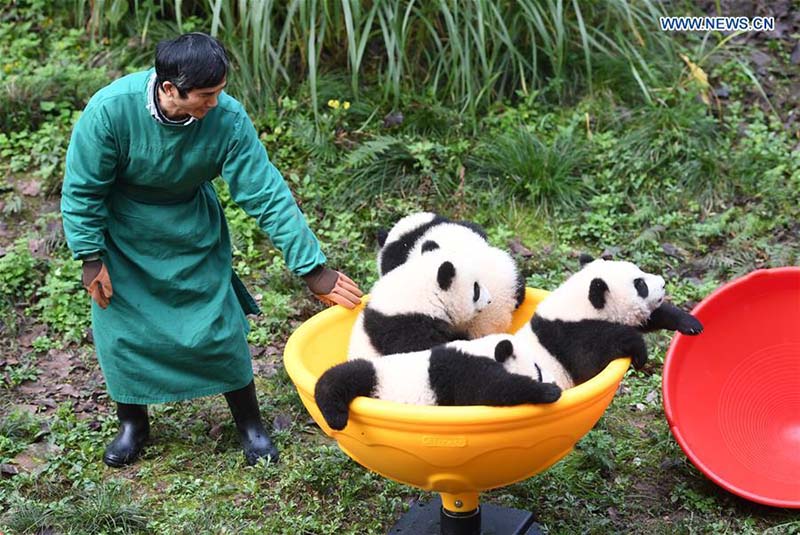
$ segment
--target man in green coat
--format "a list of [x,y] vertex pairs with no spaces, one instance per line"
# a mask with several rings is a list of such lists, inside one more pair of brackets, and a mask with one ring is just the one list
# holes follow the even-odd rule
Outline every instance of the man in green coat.
[[216,38],[193,32],[157,45],[154,70],[127,75],[95,93],[75,126],[68,149],[61,205],[65,235],[75,258],[83,261],[83,283],[92,297],[92,327],[97,354],[111,398],[116,402],[120,431],[106,449],[103,459],[111,467],[134,462],[149,436],[148,405],[224,393],[236,423],[248,465],[263,457],[277,460],[278,454],[262,424],[256,399],[250,355],[246,337],[249,327],[245,314],[258,312],[257,306],[232,269],[231,243],[226,220],[210,180],[220,175],[228,184],[233,200],[255,219],[282,254],[290,271],[304,278],[312,293],[327,304],[339,304],[353,309],[362,293],[348,277],[325,266],[326,258],[282,177],[271,161],[242,105],[224,92],[228,70],[227,54]]

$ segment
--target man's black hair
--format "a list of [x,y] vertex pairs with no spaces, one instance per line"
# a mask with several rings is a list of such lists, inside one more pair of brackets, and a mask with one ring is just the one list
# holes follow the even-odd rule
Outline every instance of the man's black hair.
[[176,86],[181,97],[185,99],[189,90],[218,86],[226,78],[229,62],[227,54],[222,44],[215,38],[201,32],[194,32],[181,35],[175,39],[161,41],[156,45],[155,64],[158,88],[165,81],[169,81]]

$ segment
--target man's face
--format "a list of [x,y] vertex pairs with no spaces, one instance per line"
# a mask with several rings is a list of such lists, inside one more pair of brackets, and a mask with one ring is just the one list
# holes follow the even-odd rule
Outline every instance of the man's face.
[[186,98],[181,98],[174,89],[177,97],[172,101],[175,103],[177,113],[182,115],[187,114],[197,119],[201,119],[213,108],[217,106],[219,95],[226,85],[227,81],[224,79],[219,85],[207,88],[196,88],[187,92]]

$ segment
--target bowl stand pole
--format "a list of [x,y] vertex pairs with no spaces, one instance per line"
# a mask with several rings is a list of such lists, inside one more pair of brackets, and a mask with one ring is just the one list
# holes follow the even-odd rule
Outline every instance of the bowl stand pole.
[[439,498],[426,503],[418,503],[412,506],[389,531],[387,535],[479,535],[483,533],[490,533],[494,535],[541,535],[541,530],[535,521],[533,513],[516,509],[491,505],[479,506],[477,493],[466,493],[456,495],[441,493]]

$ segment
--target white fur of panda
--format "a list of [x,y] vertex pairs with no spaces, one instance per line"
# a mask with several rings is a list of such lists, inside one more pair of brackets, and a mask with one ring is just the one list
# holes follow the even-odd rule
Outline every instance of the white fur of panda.
[[351,335],[348,350],[348,358],[361,358],[429,349],[433,346],[468,337],[464,326],[490,303],[492,298],[472,265],[460,255],[443,251],[433,251],[428,254],[416,257],[395,269],[377,281],[371,290],[368,303],[355,322]]
[[601,371],[615,358],[631,356],[635,368],[641,368],[647,361],[647,350],[644,339],[639,329],[662,304],[665,296],[665,282],[661,276],[646,273],[630,262],[599,260],[590,261],[584,257],[582,269],[570,277],[539,304],[532,319],[515,334],[515,347],[524,346],[532,349],[535,363],[554,376],[557,386],[566,389],[586,381]]
[[452,224],[460,226],[470,231],[486,242],[486,233],[479,225],[469,222],[454,222],[440,215],[430,212],[414,212],[398,220],[388,232],[380,231],[378,235],[378,241],[380,248],[377,260],[379,275],[384,275],[409,259],[412,251],[421,241],[422,236],[434,227],[444,224]]
[[[556,378],[548,368],[543,368],[538,362],[538,354],[535,347],[531,347],[525,343],[519,343],[519,339],[512,335],[504,333],[492,334],[474,340],[461,340],[448,343],[447,347],[457,349],[469,354],[489,356],[493,354],[495,359],[502,364],[507,372],[530,377],[540,382],[549,383],[556,383]],[[513,347],[513,352],[502,353],[497,351],[497,346],[505,340],[510,341]]]
[[[410,233],[416,229],[420,229],[433,222],[437,217],[436,213],[428,212],[416,212],[403,217],[397,221],[388,232],[381,235],[379,232],[379,245],[381,249],[378,255],[377,264],[379,274],[383,275],[401,263],[403,251],[408,249],[406,246],[400,246],[399,241],[401,237]],[[398,244],[395,258],[388,258],[384,263],[384,252],[387,246],[394,243]],[[396,266],[393,262],[397,262]]]
[[341,430],[347,425],[350,404],[357,396],[365,396],[402,403],[422,405],[476,405],[507,406],[528,403],[549,403],[558,400],[562,390],[551,382],[543,382],[532,373],[522,374],[510,372],[516,362],[531,362],[530,358],[520,359],[518,352],[525,351],[510,334],[498,334],[471,341],[458,341],[437,346],[429,350],[403,353],[365,359],[356,359],[334,366],[322,374],[315,387],[315,401],[327,423],[332,429]]
[[492,302],[470,321],[466,328],[469,338],[474,339],[490,334],[504,332],[510,327],[514,310],[523,302],[525,293],[524,280],[521,276],[515,262],[509,253],[491,245],[487,241],[485,232],[476,224],[461,222],[452,222],[431,212],[422,212],[408,215],[397,222],[387,235],[378,256],[379,271],[384,275],[408,260],[438,249],[457,252],[468,256],[475,265],[492,297]]

